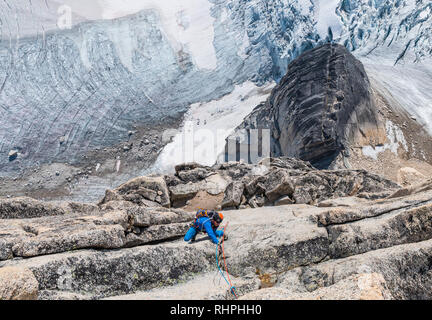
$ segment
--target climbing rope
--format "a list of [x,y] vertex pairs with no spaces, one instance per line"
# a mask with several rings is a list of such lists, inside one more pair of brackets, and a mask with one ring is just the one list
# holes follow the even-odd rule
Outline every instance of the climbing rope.
[[[237,292],[236,294],[236,289],[232,284],[228,271],[225,254],[224,250],[224,246],[225,234],[227,226],[223,228],[223,234],[222,239],[216,246],[216,261],[218,269],[221,274],[223,278],[230,287],[230,291],[234,296],[237,300],[238,299]],[[220,246],[222,250],[222,253],[225,269],[228,279],[225,276],[219,264],[219,250]]]

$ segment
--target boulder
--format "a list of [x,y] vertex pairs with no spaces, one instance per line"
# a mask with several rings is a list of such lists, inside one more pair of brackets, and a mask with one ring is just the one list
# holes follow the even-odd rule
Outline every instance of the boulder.
[[25,239],[14,245],[12,249],[14,256],[25,257],[31,257],[43,255],[70,251],[85,248],[114,249],[119,248],[125,245],[125,230],[120,226],[114,225],[99,227],[95,227],[85,224],[74,226],[75,230],[68,232],[58,230]]
[[206,191],[201,190],[192,198],[187,201],[185,206],[181,208],[187,211],[196,212],[200,208],[205,208],[209,210],[220,210],[222,209],[221,205],[224,197],[224,192],[216,195],[212,195]]
[[248,203],[253,208],[259,208],[264,206],[266,202],[266,200],[264,196],[262,195],[256,195],[251,198]]
[[164,207],[170,207],[170,198],[169,191],[164,178],[162,177],[139,177],[129,181],[113,190],[107,190],[105,197],[99,204],[99,206],[111,201],[127,201],[144,206],[150,206],[158,204]]
[[235,181],[230,183],[227,187],[225,191],[224,198],[222,204],[222,208],[228,208],[237,207],[241,204],[243,193],[245,188],[243,183],[238,181]]
[[287,289],[295,287],[295,291],[305,290],[312,292],[318,289],[331,286],[340,281],[354,275],[369,273],[377,273],[382,275],[386,282],[386,286],[394,299],[422,300],[426,299],[428,300],[432,299],[432,295],[429,289],[432,284],[432,277],[430,263],[432,251],[432,240],[422,241],[423,242],[405,244],[387,248],[375,250],[362,254],[340,259],[326,261],[315,265],[306,266],[298,270],[292,270],[280,276],[280,286]]
[[210,194],[215,196],[224,193],[231,181],[230,177],[223,176],[219,173],[216,173],[211,175],[205,179],[205,185],[203,190]]
[[4,267],[0,269],[0,300],[38,300],[38,290],[39,284],[31,270],[27,268],[21,267]]
[[209,167],[207,167],[197,163],[191,162],[193,163],[186,163],[178,165],[175,166],[175,170],[177,176],[181,171],[188,171],[196,169],[204,169]]
[[[212,173],[202,180],[197,182],[180,183],[178,182],[172,183],[169,187],[170,194],[172,203],[174,207],[181,207],[185,206],[187,201],[193,199],[200,193],[205,192],[212,196],[217,196],[221,194],[225,191],[231,180],[232,179],[228,177],[224,177],[218,173]],[[202,206],[206,208],[206,205]]]
[[[177,166],[176,175],[166,175],[162,177],[142,177],[134,179],[113,190],[108,190],[104,199],[99,203],[100,208],[118,208],[126,202],[143,207],[170,206],[192,210],[197,209],[191,203],[200,207],[207,207],[205,198],[211,198],[211,207],[237,208],[241,205],[255,207],[260,207],[266,205],[274,205],[275,201],[283,197],[288,197],[298,204],[314,204],[329,199],[350,196],[357,196],[368,194],[370,198],[383,198],[382,192],[390,193],[401,186],[393,182],[362,170],[316,170],[307,162],[285,157],[264,159],[265,166],[261,163],[257,165],[253,165],[240,162],[229,162],[207,167],[192,163]],[[219,200],[220,194],[224,194],[224,200]]]
[[273,202],[282,196],[289,196],[293,195],[294,189],[293,182],[289,174],[290,173],[283,169],[276,169],[271,171],[266,175],[266,179],[264,183],[266,192],[265,193],[267,199],[271,202]]
[[197,182],[203,180],[211,174],[211,172],[207,169],[203,167],[199,167],[191,170],[186,170],[177,172],[177,175],[180,179],[181,180],[186,183],[191,182]]
[[277,168],[288,169],[294,171],[300,171],[305,172],[309,171],[316,170],[309,162],[294,158],[286,157],[279,157],[275,158],[267,158],[262,160],[257,164],[270,163],[271,168]]
[[293,195],[292,196],[296,204],[313,204],[313,199],[309,192],[306,188],[296,188]]
[[8,241],[5,239],[0,239],[0,261],[10,259],[14,258],[13,257],[12,249],[13,243],[13,241]]
[[[143,188],[139,188],[136,190],[136,194],[140,195],[146,199],[147,199],[153,202],[157,202],[158,194],[159,193],[153,190],[142,187]],[[161,192],[160,190],[159,192]],[[159,201],[160,203],[160,200]]]
[[186,184],[180,184],[170,187],[169,188],[169,189],[171,200],[176,207],[175,202],[178,201],[186,201],[192,198],[200,191],[202,187],[202,183],[194,183],[190,182]]
[[17,159],[18,155],[18,150],[11,150],[8,155],[9,161],[13,161]]
[[414,168],[410,167],[403,167],[398,170],[397,179],[398,183],[399,183],[404,186],[410,186],[419,182],[419,181],[423,181],[427,180],[427,177],[423,174]]
[[387,214],[398,211],[408,210],[412,208],[419,207],[427,203],[432,202],[432,192],[428,191],[421,194],[398,199],[390,199],[377,202],[371,202],[352,207],[342,208],[342,207],[326,210],[319,214],[317,218],[319,224],[326,226],[339,224],[343,224]]
[[[0,220],[0,228],[2,235],[0,242],[0,260],[7,260],[16,257],[31,257],[88,248],[99,249],[116,249],[151,242],[171,239],[187,231],[185,226],[194,220],[195,215],[179,209],[170,209],[161,207],[149,208],[135,206],[122,210],[102,211],[92,215],[72,214],[66,216],[58,216],[27,219]],[[130,241],[133,236],[134,227],[138,228],[141,241]],[[175,227],[182,223],[181,228]]]
[[264,184],[266,181],[266,176],[262,175],[264,176],[260,176],[256,177],[249,182],[245,184],[245,193],[248,197],[252,197],[256,195],[264,194],[266,190],[266,186]]

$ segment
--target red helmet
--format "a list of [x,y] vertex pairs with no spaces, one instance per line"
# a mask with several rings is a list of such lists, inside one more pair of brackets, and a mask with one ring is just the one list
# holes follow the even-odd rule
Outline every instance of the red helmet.
[[224,217],[222,213],[215,212],[215,214],[213,216],[213,220],[218,223],[221,223],[223,221]]

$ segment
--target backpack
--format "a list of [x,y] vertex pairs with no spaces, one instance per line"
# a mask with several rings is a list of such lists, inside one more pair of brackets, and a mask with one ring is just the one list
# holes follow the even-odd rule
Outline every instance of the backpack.
[[198,219],[203,218],[209,218],[211,221],[215,213],[214,211],[210,211],[203,209],[199,209],[196,214],[195,219],[193,223],[193,227],[199,231],[199,228]]

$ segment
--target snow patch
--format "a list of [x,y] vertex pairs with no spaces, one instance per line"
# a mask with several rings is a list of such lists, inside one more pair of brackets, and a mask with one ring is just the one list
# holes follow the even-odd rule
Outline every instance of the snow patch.
[[[432,93],[431,89],[432,77],[432,69],[427,62],[421,66],[412,64],[406,64],[402,66],[388,66],[376,56],[375,63],[371,64],[369,59],[361,59],[365,64],[366,70],[369,77],[385,88],[393,99],[397,101],[403,109],[416,118],[418,122],[424,125],[426,130],[432,135]],[[377,62],[383,62],[377,65]]]
[[379,154],[389,149],[393,153],[397,155],[399,147],[402,147],[408,153],[408,147],[403,133],[401,129],[397,127],[394,123],[389,120],[386,123],[386,132],[389,143],[387,143],[382,146],[375,146],[377,147],[367,146],[363,147],[362,150],[363,155],[377,160]]
[[249,81],[235,87],[234,91],[218,100],[211,101],[207,103],[198,103],[191,105],[189,110],[185,116],[185,121],[183,126],[180,131],[176,133],[171,142],[163,150],[156,161],[152,172],[158,172],[160,173],[171,172],[176,165],[188,162],[196,162],[203,165],[212,166],[216,161],[218,155],[225,149],[225,140],[233,131],[253,109],[258,104],[266,100],[276,83],[272,82],[262,87],[259,87],[251,81]]
[[340,17],[337,15],[336,10],[339,4],[340,0],[314,0],[315,9],[315,13],[316,29],[321,38],[325,38],[328,34],[328,29],[331,28],[334,35],[340,34],[342,30],[342,23]]
[[419,16],[420,19],[424,19],[428,17],[430,15],[431,11],[432,10],[428,7],[420,13]]

